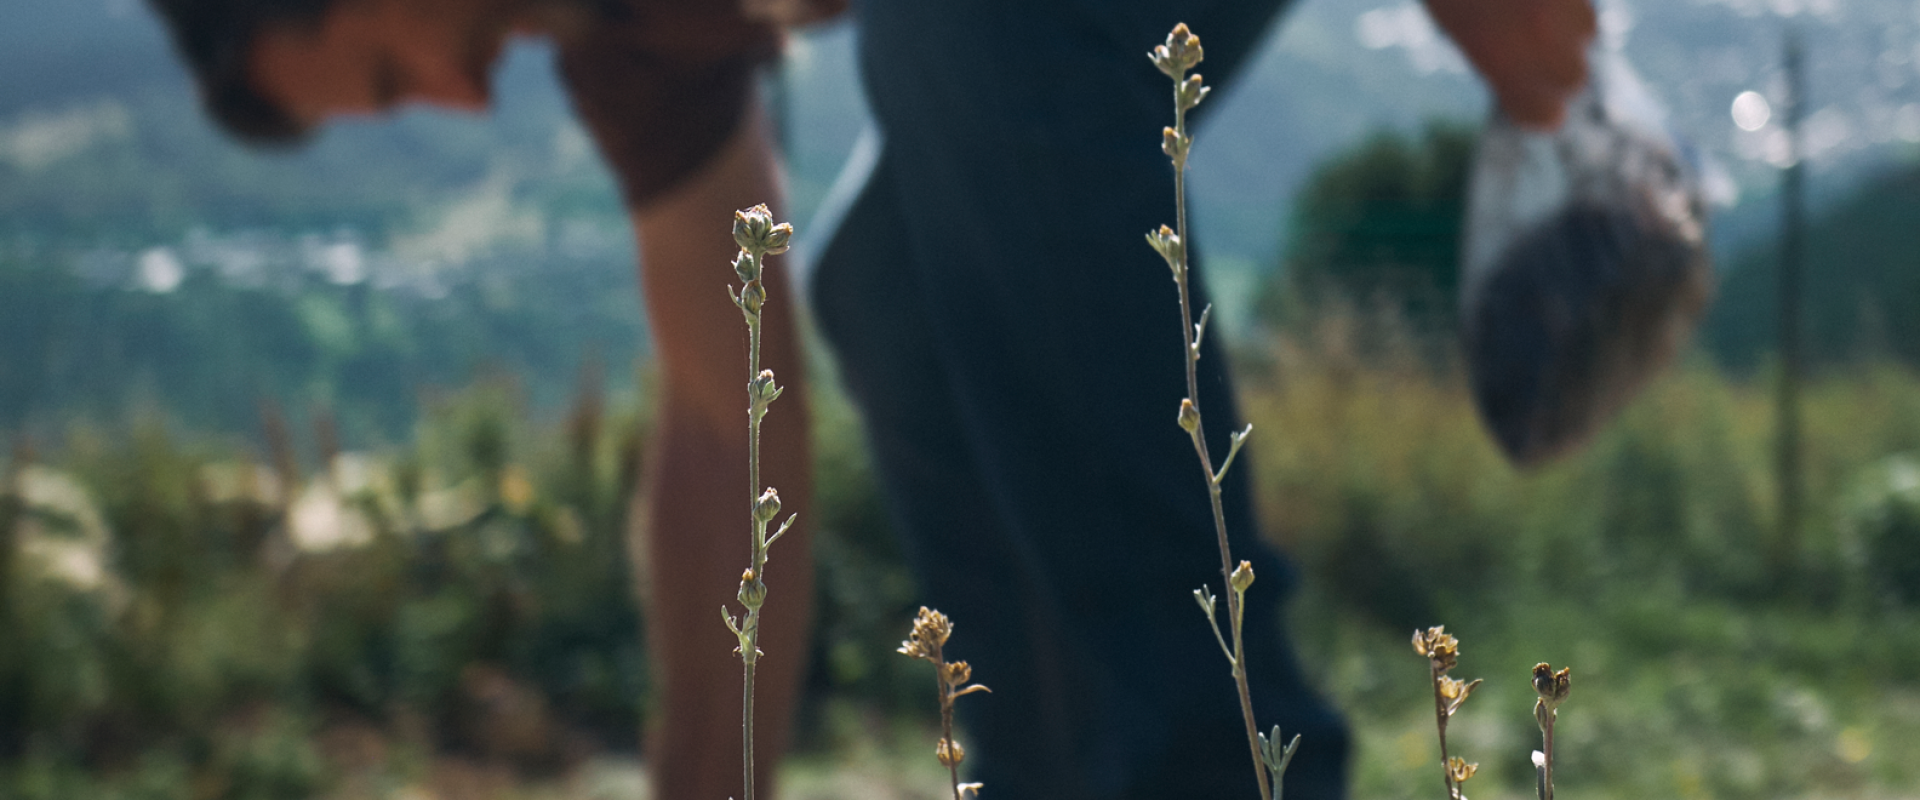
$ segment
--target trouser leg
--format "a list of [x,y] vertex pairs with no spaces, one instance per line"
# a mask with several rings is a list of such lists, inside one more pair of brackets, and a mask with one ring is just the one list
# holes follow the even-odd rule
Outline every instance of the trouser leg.
[[[1204,582],[1224,592],[1202,471],[1173,416],[1185,391],[1175,288],[1140,234],[1173,218],[1171,174],[1156,146],[1158,126],[1170,120],[1170,87],[1142,55],[1164,30],[1117,55],[1105,38],[1136,27],[1101,16],[1098,24],[1074,25],[1070,3],[1050,21],[1014,13],[998,28],[952,4],[878,3],[863,8],[863,66],[887,140],[880,165],[825,255],[816,282],[816,311],[869,424],[879,469],[927,596],[957,620],[956,649],[996,693],[964,704],[981,777],[997,797],[1246,797],[1254,781],[1228,668],[1189,593]],[[1307,734],[1289,791],[1293,797],[1340,797],[1346,741],[1338,719],[1304,687],[1279,628],[1277,604],[1289,581],[1286,563],[1256,539],[1243,465],[1226,482],[1229,527],[1237,557],[1252,560],[1260,577],[1247,612],[1248,656],[1260,722]],[[1203,348],[1201,397],[1214,453],[1223,455],[1237,416],[1222,354],[1211,344]],[[1257,38],[1258,21],[1209,41],[1209,63],[1229,67],[1245,54],[1214,43]],[[1038,61],[1029,45],[1056,48]]]

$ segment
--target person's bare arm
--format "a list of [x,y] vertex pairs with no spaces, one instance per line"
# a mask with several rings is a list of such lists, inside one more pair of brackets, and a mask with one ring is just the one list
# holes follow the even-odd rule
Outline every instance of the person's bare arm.
[[1584,86],[1587,76],[1585,49],[1597,30],[1592,0],[1424,0],[1430,15],[1458,46],[1489,85],[1502,109],[1517,123],[1537,127],[1556,127],[1564,116],[1567,102]]
[[[732,604],[749,555],[749,501],[762,487],[747,487],[747,329],[725,286],[738,281],[729,263],[737,249],[730,235],[733,211],[761,203],[782,206],[775,162],[764,116],[750,113],[724,148],[697,174],[632,214],[640,244],[642,281],[659,369],[659,411],[642,480],[637,547],[644,553],[647,636],[655,666],[657,704],[648,736],[647,758],[658,798],[738,798],[741,788],[741,660],[732,653],[738,642],[721,622],[719,608]],[[762,657],[757,674],[757,782],[770,795],[772,769],[784,751],[809,637],[813,578],[810,548],[808,408],[793,312],[798,301],[780,257],[771,257],[765,279],[770,298],[763,316],[763,362],[787,389],[762,423],[763,481],[779,490],[785,509],[799,513],[799,522],[775,546],[767,574],[770,593],[762,614]]]

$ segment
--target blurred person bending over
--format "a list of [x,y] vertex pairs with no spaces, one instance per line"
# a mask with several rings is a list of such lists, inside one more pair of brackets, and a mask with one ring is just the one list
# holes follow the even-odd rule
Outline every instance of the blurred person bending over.
[[[1186,434],[1173,424],[1183,387],[1177,306],[1163,266],[1139,236],[1171,218],[1172,174],[1155,145],[1171,114],[1171,91],[1144,55],[1179,20],[1204,37],[1208,83],[1227,88],[1284,8],[1286,0],[855,0],[861,72],[878,128],[836,189],[837,223],[805,290],[864,417],[887,500],[924,597],[966,628],[964,653],[995,694],[965,707],[971,765],[994,798],[1249,798],[1252,766],[1227,669],[1189,594],[1219,576],[1208,502]],[[745,456],[738,313],[726,299],[732,210],[780,198],[776,157],[753,81],[757,68],[779,56],[782,26],[831,16],[838,0],[414,0],[150,0],[169,24],[210,114],[243,140],[294,143],[329,117],[378,113],[412,102],[484,110],[491,67],[511,35],[551,36],[575,107],[617,176],[639,242],[642,286],[662,375],[657,433],[643,478],[638,550],[660,691],[648,752],[657,798],[719,800],[739,786],[738,663],[714,609],[732,600],[746,544],[738,534]],[[785,419],[765,434],[766,479],[801,516],[768,606],[759,688],[761,772],[777,764],[804,661],[812,593],[803,372],[792,315],[797,296],[776,259],[769,307],[767,364],[791,387]],[[1245,467],[1228,475],[1225,497],[1236,553],[1252,560],[1260,580],[1247,611],[1247,655],[1259,721],[1305,737],[1285,787],[1292,800],[1343,798],[1348,741],[1339,717],[1307,688],[1286,642],[1278,609],[1292,578],[1287,562],[1258,539]],[[1505,111],[1522,122],[1552,126],[1584,79],[1584,49],[1595,24],[1588,0],[1426,0],[1429,10],[1482,73]],[[1223,353],[1208,340],[1200,367],[1218,453],[1237,416]]]

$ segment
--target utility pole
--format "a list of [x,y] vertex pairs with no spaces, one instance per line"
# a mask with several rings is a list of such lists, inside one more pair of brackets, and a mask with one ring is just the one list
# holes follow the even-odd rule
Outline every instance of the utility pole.
[[1804,510],[1802,434],[1800,395],[1805,370],[1801,339],[1805,248],[1804,221],[1805,152],[1801,128],[1805,107],[1804,52],[1798,28],[1787,28],[1783,56],[1787,97],[1784,104],[1783,127],[1787,140],[1787,163],[1783,175],[1781,199],[1782,208],[1778,294],[1778,332],[1779,368],[1777,395],[1776,465],[1778,526],[1769,558],[1775,583],[1789,581],[1800,546],[1800,529]]

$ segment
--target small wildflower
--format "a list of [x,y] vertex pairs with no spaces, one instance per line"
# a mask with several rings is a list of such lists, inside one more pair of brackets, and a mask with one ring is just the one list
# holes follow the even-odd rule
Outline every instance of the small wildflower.
[[1413,646],[1417,654],[1429,658],[1437,670],[1443,673],[1450,670],[1457,665],[1459,650],[1458,640],[1445,632],[1444,626],[1435,626],[1423,632],[1416,630],[1413,636]]
[[1459,757],[1454,757],[1449,760],[1447,767],[1449,776],[1455,784],[1463,783],[1473,777],[1477,770],[1477,763],[1470,763]]
[[754,255],[776,255],[784,252],[788,249],[793,230],[789,223],[773,223],[771,212],[766,205],[762,204],[748,209],[736,211],[732,232],[737,245],[743,250]]
[[1177,80],[1204,59],[1204,52],[1199,38],[1191,33],[1185,23],[1179,23],[1170,32],[1164,44],[1156,46],[1149,55],[1150,60],[1165,74]]

